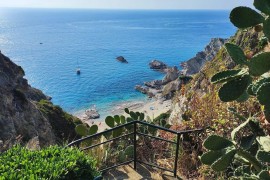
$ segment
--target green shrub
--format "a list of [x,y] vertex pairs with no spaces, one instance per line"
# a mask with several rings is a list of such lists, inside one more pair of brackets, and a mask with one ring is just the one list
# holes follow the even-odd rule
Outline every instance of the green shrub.
[[17,145],[0,155],[0,180],[13,179],[25,179],[29,180],[36,179],[93,179],[100,174],[96,169],[96,161],[91,157],[87,156],[82,152],[75,148],[65,148],[57,146],[53,146],[43,149],[39,151],[33,151]]

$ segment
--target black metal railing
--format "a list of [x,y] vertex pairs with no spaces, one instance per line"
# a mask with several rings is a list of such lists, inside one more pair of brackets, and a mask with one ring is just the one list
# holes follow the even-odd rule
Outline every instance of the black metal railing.
[[[92,135],[82,138],[78,140],[74,141],[67,145],[68,147],[76,145],[87,140],[89,140],[97,137],[114,131],[121,128],[128,126],[133,125],[133,132],[113,138],[97,144],[82,148],[81,150],[88,150],[101,145],[129,136],[133,135],[133,144],[134,150],[133,159],[122,163],[121,163],[99,170],[103,172],[108,170],[114,168],[131,163],[132,161],[134,164],[134,168],[136,171],[137,167],[137,162],[142,164],[160,169],[164,171],[167,171],[173,173],[175,178],[177,175],[177,166],[179,150],[180,140],[181,135],[188,134],[196,132],[201,132],[205,129],[201,129],[182,131],[176,131],[159,126],[147,123],[148,122],[141,121],[135,120],[137,121],[132,121],[125,124],[120,125],[108,130]],[[151,163],[144,162],[140,160],[137,159],[137,136],[142,136],[162,141],[176,145],[175,153],[174,166],[173,170],[167,169]],[[177,136],[176,141],[177,142],[158,137],[143,133],[137,131],[137,126],[138,124],[165,131],[176,135]]]

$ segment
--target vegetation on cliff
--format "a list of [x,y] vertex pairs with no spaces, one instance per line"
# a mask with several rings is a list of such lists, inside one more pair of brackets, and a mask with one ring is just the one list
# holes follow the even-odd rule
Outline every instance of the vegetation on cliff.
[[57,141],[60,143],[64,142],[67,140],[73,140],[78,136],[75,130],[76,125],[81,124],[81,120],[65,112],[60,106],[56,106],[51,102],[47,100],[42,100],[36,103],[38,108],[42,113],[49,121],[52,127],[54,133],[57,138]]
[[[181,129],[189,129],[201,127],[209,127],[209,130],[198,139],[195,143],[197,148],[191,148],[182,155],[185,161],[193,162],[193,166],[181,167],[182,173],[188,177],[200,176],[207,179],[228,178],[233,176],[237,178],[242,178],[265,179],[269,178],[268,165],[269,151],[268,146],[270,127],[267,119],[269,115],[267,109],[269,98],[269,91],[266,90],[269,77],[266,73],[270,71],[269,64],[268,50],[267,35],[269,26],[262,16],[255,11],[248,8],[241,7],[233,10],[231,16],[231,20],[234,24],[241,23],[242,16],[245,23],[251,22],[256,23],[245,27],[246,29],[239,29],[235,36],[230,39],[225,48],[221,49],[215,58],[211,61],[206,63],[202,70],[197,74],[193,76],[193,80],[186,86],[184,91],[179,92],[175,99],[175,103],[180,105],[184,111],[180,112],[183,123],[176,128]],[[265,1],[255,1],[254,4],[260,11],[262,7],[261,3],[268,3]],[[201,164],[199,158],[206,149],[210,150],[201,157],[202,162],[210,167]],[[244,15],[246,11],[259,17],[258,21],[251,15]],[[171,119],[176,122],[178,117],[175,112]],[[220,82],[222,84],[212,84],[211,82]],[[190,153],[196,156],[187,156]],[[264,23],[263,27],[259,24]],[[248,69],[244,68],[248,65]],[[206,142],[202,143],[206,138]]]

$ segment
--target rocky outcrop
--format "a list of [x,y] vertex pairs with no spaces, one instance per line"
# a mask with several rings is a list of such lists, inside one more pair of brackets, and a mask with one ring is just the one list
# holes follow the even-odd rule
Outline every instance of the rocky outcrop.
[[152,80],[154,81],[144,82],[144,85],[150,88],[157,89],[155,90],[160,90],[162,88],[163,82],[162,80]]
[[92,108],[91,108],[85,111],[85,112],[87,119],[97,119],[101,116],[100,115],[95,107],[94,107]]
[[[23,78],[25,74],[22,68],[13,63],[9,58],[5,56],[0,52],[0,141],[2,142],[3,146],[0,147],[0,151],[7,148],[20,139],[20,142],[27,142],[33,138],[38,139],[39,143],[41,147],[49,145],[54,144],[64,136],[59,137],[55,130],[55,127],[50,123],[55,120],[52,116],[50,120],[46,117],[46,113],[49,110],[45,108],[43,113],[37,104],[43,99],[50,99],[39,90],[33,88],[28,84],[27,80]],[[74,123],[72,122],[65,121],[65,118],[62,117],[63,124],[67,125],[67,127],[73,127],[73,131],[64,134],[66,140],[69,135],[70,139],[74,137]],[[56,113],[62,116],[63,111],[60,111]],[[55,106],[52,106],[52,111],[54,111]],[[60,130],[59,125],[56,125]]]
[[149,95],[147,96],[151,98],[155,96],[155,93],[151,91],[152,90],[148,87],[143,86],[139,85],[136,85],[135,87],[135,91],[136,90],[144,94]]
[[175,92],[179,90],[181,86],[181,83],[179,79],[177,79],[175,80],[170,82],[165,85],[162,90],[162,97],[166,98],[164,99],[169,99],[173,98],[173,97],[175,93]]
[[160,71],[165,71],[167,69],[167,65],[161,61],[157,60],[153,60],[149,63],[150,69],[152,69]]
[[223,46],[227,40],[228,39],[216,38],[212,38],[210,42],[205,48],[204,51],[198,52],[195,57],[192,58],[185,62],[181,63],[181,65],[183,68],[182,72],[184,73],[182,74],[190,75],[198,73],[206,62],[212,60],[218,52]]
[[171,99],[176,91],[180,89],[181,83],[179,79],[179,71],[176,66],[174,67],[167,67],[166,65],[166,69],[162,69],[166,72],[166,74],[162,80],[152,80],[154,81],[144,82],[144,85],[146,86],[136,85],[135,89],[144,94],[146,94],[150,97],[154,97],[159,98],[166,100]]
[[128,62],[123,56],[119,56],[115,59],[118,60],[120,62],[124,63],[128,63]]
[[173,66],[175,67],[169,68],[166,70],[166,74],[162,81],[162,84],[165,85],[172,81],[176,80],[179,76],[179,71],[176,66]]

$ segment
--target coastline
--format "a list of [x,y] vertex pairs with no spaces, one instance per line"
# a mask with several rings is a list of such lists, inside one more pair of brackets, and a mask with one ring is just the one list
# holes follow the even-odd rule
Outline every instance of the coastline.
[[[168,112],[171,108],[171,100],[165,100],[165,101],[158,99],[152,99],[148,100],[144,100],[130,101],[120,103],[116,103],[108,112],[108,116],[121,115],[128,116],[124,111],[125,107],[132,111],[141,112],[145,114],[145,116],[151,118],[149,119],[153,119],[160,115],[160,114]],[[95,124],[99,126],[99,131],[102,131],[109,127],[105,124],[105,118],[107,117],[103,117],[96,119],[86,119],[86,116],[84,111],[78,111],[75,116],[82,120],[83,122],[88,124],[91,125]]]

